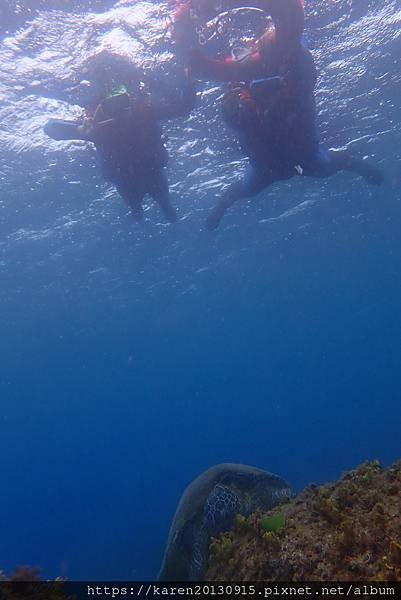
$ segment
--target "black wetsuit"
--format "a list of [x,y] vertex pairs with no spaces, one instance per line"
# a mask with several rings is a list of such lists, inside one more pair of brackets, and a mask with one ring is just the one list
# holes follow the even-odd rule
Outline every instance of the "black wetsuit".
[[217,227],[226,209],[238,200],[256,195],[274,182],[291,178],[298,174],[315,177],[327,177],[341,170],[348,170],[363,176],[369,183],[380,184],[383,176],[376,167],[343,151],[336,152],[324,150],[320,145],[316,125],[316,110],[314,92],[316,81],[316,68],[312,54],[301,42],[304,20],[302,0],[266,0],[266,7],[272,15],[275,27],[274,32],[268,30],[263,38],[247,56],[240,60],[229,57],[225,59],[213,59],[198,50],[192,53],[191,62],[194,73],[204,79],[235,83],[242,82],[242,87],[238,88],[238,106],[230,104],[226,116],[237,132],[242,149],[249,158],[249,165],[243,179],[230,187],[210,215],[207,225],[211,230]]
[[249,157],[252,167],[258,170],[274,172],[278,175],[293,174],[295,166],[301,163],[311,164],[320,150],[316,125],[316,111],[314,95],[314,88],[316,80],[316,70],[313,59],[308,50],[302,48],[272,76],[252,82],[241,90],[246,92],[242,96],[239,88],[242,117],[236,128],[243,151]]
[[145,195],[149,194],[159,203],[169,221],[175,220],[175,212],[170,203],[168,183],[165,170],[168,160],[168,154],[164,144],[160,121],[186,115],[192,108],[195,95],[192,84],[172,102],[154,106],[144,99],[133,100],[126,94],[105,99],[99,105],[93,118],[86,123],[64,121],[52,119],[45,126],[45,132],[54,139],[59,140],[83,139],[94,143],[98,154],[105,177],[114,184],[121,195],[131,208],[136,217],[140,219],[142,212],[142,201]]
[[[242,182],[242,192],[244,196],[253,196],[275,181],[288,179],[296,175],[319,177],[328,177],[341,170],[349,170],[364,176],[372,183],[380,183],[381,175],[375,167],[343,151],[327,151],[320,145],[316,123],[316,109],[314,93],[316,78],[316,69],[312,55],[307,49],[301,46],[300,50],[293,54],[273,76],[255,81],[239,89],[238,100],[240,107],[236,114],[241,114],[241,119],[230,123],[230,118],[225,118],[237,132],[242,150],[249,158],[249,164]],[[257,93],[258,85],[261,91]]]

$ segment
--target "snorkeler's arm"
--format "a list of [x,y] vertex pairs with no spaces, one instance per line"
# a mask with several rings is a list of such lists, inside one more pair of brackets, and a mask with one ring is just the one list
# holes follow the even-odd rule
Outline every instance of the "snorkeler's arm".
[[277,43],[283,48],[287,48],[300,43],[304,28],[304,4],[303,0],[266,0],[266,10],[270,13],[274,23],[275,29],[275,35]]
[[265,74],[263,67],[263,62],[259,51],[255,51],[243,60],[237,60],[230,57],[223,59],[214,59],[207,56],[198,50],[194,50],[191,55],[190,65],[197,77],[204,79],[209,79],[217,81],[241,81],[256,78]]
[[50,119],[45,125],[43,129],[46,134],[47,135],[54,140],[59,141],[67,141],[76,140],[91,141],[90,129],[85,126],[83,122],[70,121],[59,119]]
[[172,18],[169,28],[172,32],[173,37],[179,53],[186,54],[191,47],[196,43],[196,36],[195,29],[190,16],[190,5],[185,3],[179,5]]

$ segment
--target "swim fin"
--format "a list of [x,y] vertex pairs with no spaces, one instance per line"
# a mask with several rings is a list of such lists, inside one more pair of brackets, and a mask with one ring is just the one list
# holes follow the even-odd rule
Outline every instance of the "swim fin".
[[82,130],[79,122],[57,119],[50,119],[44,127],[44,132],[51,138],[57,141],[68,140],[86,140],[88,139]]

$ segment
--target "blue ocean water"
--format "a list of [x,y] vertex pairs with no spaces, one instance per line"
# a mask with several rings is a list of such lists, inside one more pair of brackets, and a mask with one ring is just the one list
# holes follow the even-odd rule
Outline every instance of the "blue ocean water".
[[156,206],[149,202],[144,223],[135,224],[114,189],[102,177],[91,146],[84,143],[55,143],[43,135],[42,126],[52,116],[75,118],[91,89],[87,80],[101,87],[103,79],[141,67],[164,90],[179,70],[165,31],[167,3],[101,0],[86,3],[38,0],[28,3],[5,2],[1,9],[0,78],[0,268],[1,282],[0,461],[3,486],[0,504],[0,567],[9,573],[18,564],[39,565],[45,577],[66,576],[71,579],[143,579],[157,576],[171,519],[183,489],[195,476],[218,462],[239,462],[261,467],[285,477],[297,490],[311,482],[326,482],[365,460],[378,458],[386,465],[400,457],[401,319],[401,211],[400,0],[306,0],[307,38],[319,68],[317,95],[321,138],[326,147],[346,147],[361,153],[382,168],[386,182],[378,189],[345,172],[325,181],[300,178],[276,185],[251,202],[234,205],[215,234],[204,231],[204,220],[222,189],[243,170],[245,162],[230,131],[222,123],[217,101],[221,86],[200,84],[197,105],[191,116],[164,124],[170,153],[169,175],[180,222],[166,226]]

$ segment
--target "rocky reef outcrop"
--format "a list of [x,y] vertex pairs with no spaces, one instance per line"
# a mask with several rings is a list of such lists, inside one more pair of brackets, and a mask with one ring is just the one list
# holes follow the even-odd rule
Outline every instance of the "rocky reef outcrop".
[[247,518],[238,515],[232,529],[211,540],[209,566],[205,580],[236,581],[264,580],[271,581],[388,581],[401,580],[401,461],[384,470],[378,462],[369,462],[352,471],[346,473],[336,482],[320,486],[311,485],[297,496],[266,513],[256,512]]

